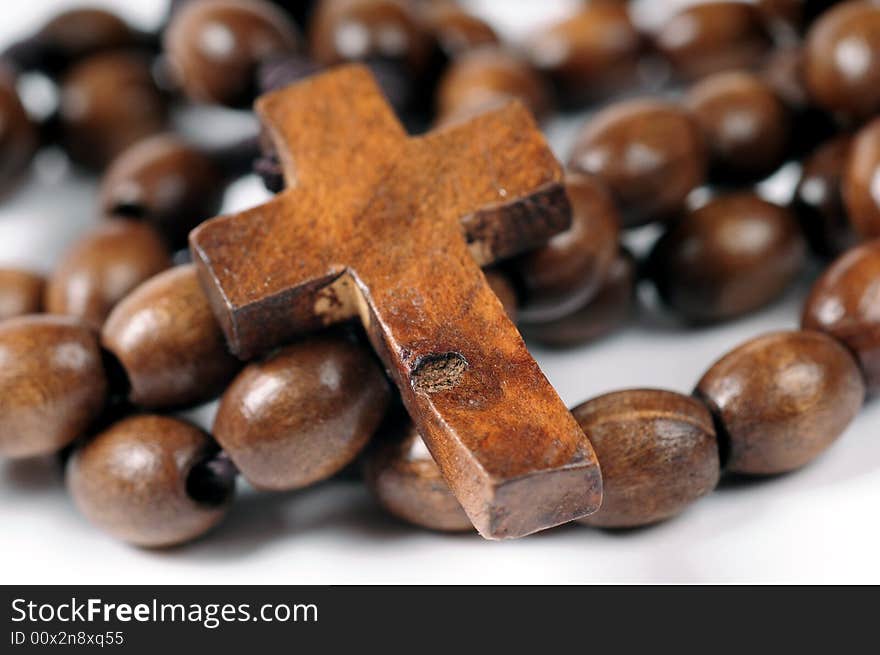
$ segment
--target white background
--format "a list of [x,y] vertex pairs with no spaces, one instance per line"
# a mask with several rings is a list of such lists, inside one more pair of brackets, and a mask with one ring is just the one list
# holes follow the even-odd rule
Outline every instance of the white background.
[[[880,582],[878,508],[880,504],[880,402],[867,407],[841,440],[813,465],[795,474],[745,485],[725,485],[678,518],[649,529],[618,533],[568,526],[516,542],[490,543],[472,535],[447,536],[418,531],[384,516],[358,483],[333,483],[294,493],[269,495],[243,490],[224,524],[195,544],[160,552],[141,551],[115,541],[88,525],[71,504],[52,462],[0,463],[0,583],[429,583],[760,582]],[[754,317],[716,328],[691,331],[645,315],[622,332],[595,345],[562,353],[533,352],[566,402],[573,405],[604,391],[635,386],[657,386],[688,393],[705,368],[733,345],[767,330],[796,327],[807,281],[780,303]],[[39,164],[40,178],[0,205],[0,265],[24,265],[46,272],[70,240],[96,220],[95,180],[67,175],[57,159],[43,157]],[[484,0],[477,7],[502,19],[496,23],[510,33],[560,15],[572,1]],[[0,44],[24,33],[60,7],[75,4],[61,0],[4,1],[0,10]],[[144,26],[157,22],[164,9],[162,0],[92,1],[112,7]],[[240,181],[229,193],[226,210],[254,204],[266,197],[256,179]],[[547,126],[554,146],[563,157],[572,132],[584,119],[580,117]],[[198,124],[228,137],[243,121],[219,118]],[[182,125],[191,127],[196,121],[184,115]],[[209,421],[210,408],[195,413]]]

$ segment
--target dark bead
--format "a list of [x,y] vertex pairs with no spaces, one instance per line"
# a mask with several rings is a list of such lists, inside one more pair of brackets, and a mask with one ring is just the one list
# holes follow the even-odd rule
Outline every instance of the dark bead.
[[461,54],[480,46],[497,44],[501,41],[491,26],[481,19],[465,11],[455,2],[440,1],[432,3],[424,8],[422,17],[426,29],[437,43],[443,53],[448,59],[452,59]]
[[880,119],[875,119],[860,130],[853,139],[848,153],[843,175],[843,198],[852,227],[862,239],[871,239],[880,236],[880,195],[878,195],[878,180],[880,180]]
[[16,89],[14,74],[4,66],[0,65],[0,194],[4,194],[15,189],[28,168],[39,143],[38,131],[22,104]]

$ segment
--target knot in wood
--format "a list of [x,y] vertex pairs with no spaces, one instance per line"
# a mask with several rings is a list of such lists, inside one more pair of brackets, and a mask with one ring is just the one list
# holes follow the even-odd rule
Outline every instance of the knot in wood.
[[451,352],[447,353],[429,355],[420,359],[413,370],[411,377],[412,384],[415,391],[431,394],[451,389],[457,386],[468,366],[466,359],[459,353]]

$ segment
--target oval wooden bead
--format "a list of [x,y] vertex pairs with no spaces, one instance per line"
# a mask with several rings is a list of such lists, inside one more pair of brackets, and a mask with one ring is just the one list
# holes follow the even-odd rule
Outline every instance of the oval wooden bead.
[[181,265],[159,274],[137,287],[116,306],[104,325],[101,336],[103,346],[117,358],[126,372],[130,385],[129,400],[135,404],[150,408],[185,406],[206,401],[221,393],[240,367],[240,362],[227,351],[225,338],[199,282],[195,265]]
[[844,205],[842,190],[844,172],[851,145],[851,137],[845,134],[834,138],[818,147],[803,163],[801,178],[796,188],[792,206],[813,252],[823,257],[835,257],[856,243],[856,236]]
[[99,330],[115,304],[139,284],[172,264],[169,250],[152,228],[139,222],[118,219],[98,226],[73,245],[62,258],[47,283],[45,302],[46,312],[77,316]]
[[877,82],[880,78],[880,7],[873,3],[856,1],[842,3],[826,12],[814,24],[806,37],[804,70],[807,87],[814,102],[825,109],[852,119],[865,119],[880,109],[880,87]]
[[620,212],[624,227],[632,227],[668,218],[682,207],[688,194],[704,182],[705,176],[705,147],[698,125],[686,112],[669,103],[652,100],[632,100],[614,104],[596,114],[581,130],[569,159],[569,168],[575,172],[595,175],[607,185]]
[[796,221],[788,210],[763,200],[754,194],[746,192],[717,197],[698,209],[688,212],[657,241],[649,257],[648,271],[665,303],[686,320],[698,323],[732,319],[762,307],[781,296],[805,266],[806,245]]
[[768,334],[749,341],[730,352],[712,366],[698,383],[694,393],[708,404],[726,441],[726,469],[735,473],[759,475],[783,473],[802,467],[823,452],[839,437],[861,408],[865,393],[864,381],[855,361],[848,351],[835,340],[820,332],[793,331]]
[[297,29],[285,13],[272,4],[263,0],[191,0],[175,12],[165,32],[164,48],[171,74],[189,98],[196,101],[243,107],[252,101],[256,93],[256,72],[258,65],[269,57],[299,51],[301,43]]
[[523,320],[530,322],[551,320],[562,317],[583,306],[593,298],[603,283],[619,249],[620,218],[604,185],[594,177],[570,173],[566,178],[566,189],[572,210],[572,223],[569,229],[551,238],[546,245],[517,259],[515,267],[525,293],[525,305],[520,314]]
[[862,128],[853,139],[848,153],[843,175],[843,196],[850,222],[857,234],[864,239],[880,237],[880,199],[877,192],[877,181],[880,177],[880,119],[875,119]]
[[391,397],[389,386],[381,370],[365,347],[341,335],[328,335],[311,338],[281,350],[264,361],[251,364],[242,371],[222,397],[214,425],[214,435],[246,479],[257,488],[276,490],[300,488],[330,477],[348,465],[362,450],[372,436],[383,417]]
[[844,254],[829,267],[814,285],[805,305],[802,320],[802,327],[828,333],[842,342],[856,355],[866,379],[869,390],[873,392],[880,390],[880,299],[880,240],[876,240],[857,247]]
[[0,269],[0,321],[19,316],[39,313],[42,309],[45,281],[43,277],[26,271],[14,269]]
[[588,525],[613,528],[626,528],[652,524],[679,514],[689,505],[715,488],[720,476],[719,452],[711,414],[702,403],[690,397],[667,391],[648,389],[635,389],[611,393],[597,397],[574,408],[571,412],[595,448],[602,470],[604,497],[600,510],[578,522]]
[[17,91],[13,74],[3,66],[0,66],[0,194],[11,192],[27,170],[37,149],[39,140],[36,127],[22,104]]
[[0,323],[0,443],[0,456],[14,458],[54,454],[83,434],[104,407],[107,386],[97,339],[90,329],[73,318],[42,315],[13,318]]
[[209,155],[174,134],[163,134],[147,138],[134,144],[113,161],[102,181],[100,192],[100,205],[104,214],[110,216],[124,216],[148,222],[170,243],[176,246],[185,246],[189,231],[201,222],[218,214],[221,206],[225,184],[224,175]]
[[720,71],[755,67],[772,47],[772,40],[759,11],[752,5],[737,1],[703,2],[684,8],[669,19],[661,28],[656,37],[656,44],[661,53],[668,59],[676,73],[683,77],[693,79]]
[[234,492],[234,478],[216,481],[220,491],[203,500],[192,497],[193,475],[201,475],[199,466],[217,450],[209,436],[194,426],[177,419],[151,415],[141,415],[122,420],[99,434],[75,451],[68,463],[66,476],[68,489],[77,507],[92,523],[117,538],[143,547],[165,547],[190,541],[206,532],[223,519]]
[[784,104],[769,85],[756,75],[744,72],[727,72],[708,76],[690,89],[684,102],[700,125],[710,152],[711,166],[715,177],[723,181],[745,181],[761,179],[777,169],[784,161],[787,153],[790,117]]
[[499,43],[499,38],[494,29],[487,23],[481,19],[465,11],[455,2],[435,2],[425,7],[423,19],[427,30],[431,34],[445,56],[450,59],[475,48]]
[[93,56],[81,61],[66,73],[61,84],[59,113],[62,142],[68,153],[76,162],[94,169],[102,169],[128,146],[145,137],[162,131],[166,127],[168,115],[167,101],[153,79],[149,61],[143,56],[128,52],[112,52]]
[[47,49],[47,55],[55,62],[66,65],[84,57],[101,51],[136,46],[138,38],[136,34],[122,18],[105,9],[89,7],[80,7],[58,13],[41,27],[34,37],[41,47]]
[[452,532],[473,531],[473,525],[443,478],[440,470],[411,421],[407,419],[398,421],[377,447],[371,450],[365,458],[364,469],[367,486],[381,506],[392,515],[411,524],[437,531]]

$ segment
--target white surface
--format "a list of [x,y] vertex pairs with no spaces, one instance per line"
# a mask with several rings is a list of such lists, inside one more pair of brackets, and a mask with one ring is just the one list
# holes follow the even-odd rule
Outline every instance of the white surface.
[[[243,491],[225,524],[195,544],[163,552],[144,552],[114,541],[88,525],[75,511],[51,462],[0,463],[0,583],[404,583],[774,582],[880,582],[878,508],[880,504],[880,403],[873,403],[829,452],[802,472],[748,485],[724,486],[678,518],[653,528],[623,533],[611,533],[570,526],[511,543],[487,543],[474,536],[444,536],[418,531],[384,516],[358,484],[332,483],[297,493],[272,495]],[[604,391],[635,386],[658,386],[688,393],[706,367],[729,348],[766,330],[796,327],[805,284],[776,306],[749,319],[711,329],[687,331],[646,316],[620,334],[589,347],[562,353],[534,352],[566,403],[575,404]],[[69,240],[95,219],[94,180],[64,178],[36,183],[0,205],[0,264],[22,264],[46,271]],[[0,12],[0,43],[21,32],[65,2],[36,0],[26,3],[5,3]],[[229,197],[229,207],[251,204],[264,197],[254,179],[239,183]],[[162,9],[151,2],[106,2],[146,21],[158,17]],[[566,135],[579,120],[550,127],[555,139]],[[483,7],[498,9],[501,2],[480,2]],[[46,161],[43,166],[57,177],[57,167]],[[503,2],[506,8],[538,4]],[[195,414],[209,418],[210,408]]]

